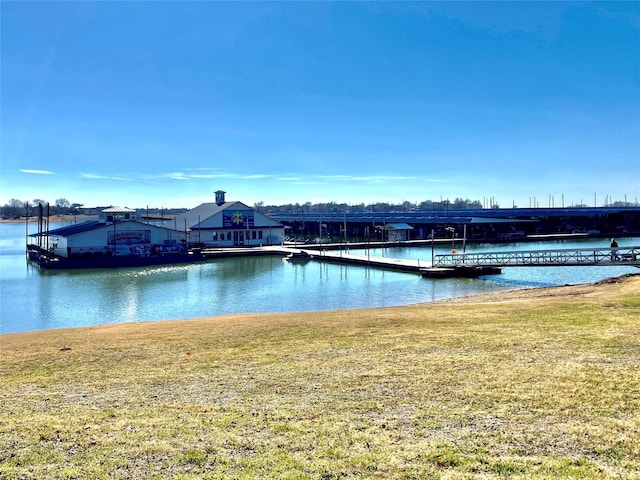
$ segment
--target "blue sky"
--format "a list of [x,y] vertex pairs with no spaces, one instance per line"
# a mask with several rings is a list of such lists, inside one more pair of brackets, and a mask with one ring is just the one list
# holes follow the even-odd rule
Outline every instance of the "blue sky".
[[351,203],[418,201],[443,198],[495,199],[501,206],[529,206],[533,198],[546,207],[551,195],[558,207],[564,194],[565,205],[640,198],[640,2],[521,2],[303,2],[1,2],[2,22],[0,204],[12,198],[54,200],[62,197],[87,205],[125,205],[131,207],[191,207],[212,199],[214,190],[227,190],[227,199],[272,204],[337,201]]

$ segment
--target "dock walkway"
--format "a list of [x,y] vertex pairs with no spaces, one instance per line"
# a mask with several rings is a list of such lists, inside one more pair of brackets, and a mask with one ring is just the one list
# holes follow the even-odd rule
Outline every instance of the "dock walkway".
[[417,259],[403,259],[380,256],[362,255],[354,255],[344,251],[317,250],[286,247],[262,247],[270,250],[274,253],[288,255],[295,252],[306,252],[313,260],[331,263],[363,266],[390,270],[415,273],[425,277],[439,278],[452,277],[476,277],[489,274],[496,274],[501,272],[500,268],[475,266],[435,267],[428,261]]
[[545,266],[631,266],[640,267],[640,247],[634,246],[630,247],[620,247],[616,249],[604,248],[564,249],[521,251],[507,251],[478,253],[444,254],[436,255],[434,259],[434,267],[480,266],[501,268],[511,266],[525,267],[532,266],[536,267]]
[[431,278],[466,277],[475,277],[492,274],[500,274],[503,267],[544,266],[632,266],[640,268],[640,247],[621,247],[614,251],[610,248],[569,249],[472,253],[442,254],[434,255],[434,262],[417,259],[403,259],[368,255],[353,255],[344,250],[322,250],[277,245],[250,248],[216,249],[202,250],[206,258],[259,255],[279,255],[285,257],[293,253],[306,252],[312,260],[338,264],[355,265],[414,273]]

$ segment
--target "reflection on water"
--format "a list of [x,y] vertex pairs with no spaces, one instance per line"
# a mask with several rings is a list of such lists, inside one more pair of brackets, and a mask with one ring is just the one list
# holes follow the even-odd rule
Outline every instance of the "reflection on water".
[[[638,270],[628,267],[594,267],[512,268],[504,269],[503,274],[479,279],[423,279],[419,275],[353,266],[345,266],[312,261],[302,264],[285,262],[277,256],[220,259],[192,265],[162,266],[131,269],[97,270],[43,271],[26,263],[24,252],[24,226],[0,224],[0,332],[4,333],[101,324],[160,320],[174,318],[191,318],[235,313],[307,311],[401,305],[527,286],[540,286],[587,282]],[[431,260],[431,247],[385,249],[384,256],[402,258],[421,258],[427,263]],[[569,248],[574,244],[538,244],[537,248]],[[505,249],[505,246],[488,245],[484,249]],[[640,239],[632,239],[627,244],[640,243]],[[445,253],[450,249],[442,247],[437,253]],[[381,255],[381,251],[372,251],[370,255]],[[531,249],[531,244],[523,244],[525,249]],[[507,248],[522,248],[510,244]]]

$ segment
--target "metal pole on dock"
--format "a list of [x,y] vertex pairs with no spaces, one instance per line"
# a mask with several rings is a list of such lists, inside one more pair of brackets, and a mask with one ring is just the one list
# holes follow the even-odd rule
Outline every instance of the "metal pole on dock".
[[434,235],[435,237],[434,229],[432,229],[431,236],[431,264],[433,268],[435,255],[434,252]]
[[25,247],[28,251],[28,244],[29,246],[28,237],[28,229],[29,219],[28,204],[26,201],[25,203],[26,218],[25,223]]
[[48,251],[49,247],[49,237],[48,230],[49,232],[50,213],[50,205],[51,204],[47,203],[47,212],[46,229],[47,233],[46,240],[46,248]]
[[467,252],[466,251],[466,244],[467,230],[467,226],[465,223],[463,226],[463,253]]
[[344,214],[344,222],[343,226],[344,230],[343,235],[345,245],[346,245],[347,239],[347,230],[346,215],[346,211]]
[[445,230],[450,231],[452,234],[452,253],[454,253],[455,247],[455,227],[446,227]]
[[39,206],[38,215],[38,247],[42,248],[42,237],[43,207],[42,203],[39,203],[38,208]]

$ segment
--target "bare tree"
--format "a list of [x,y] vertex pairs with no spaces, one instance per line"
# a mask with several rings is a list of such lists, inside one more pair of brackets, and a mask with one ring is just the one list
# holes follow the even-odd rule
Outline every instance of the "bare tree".
[[8,203],[4,205],[2,209],[3,211],[3,216],[11,218],[17,218],[21,216],[26,213],[25,208],[25,202],[14,198],[11,198]]
[[55,204],[57,211],[60,214],[66,214],[70,206],[70,201],[65,198],[58,198],[60,199],[56,199]]

